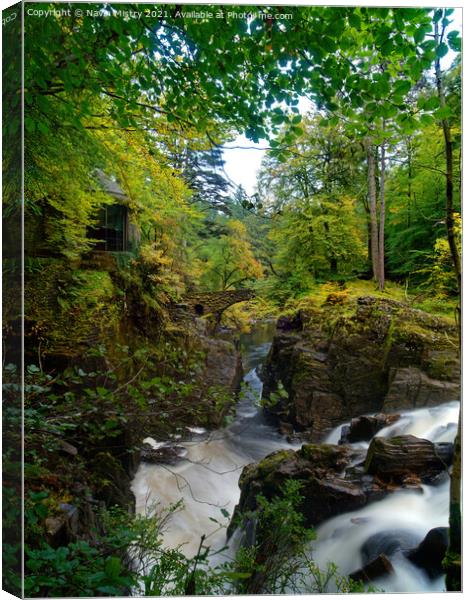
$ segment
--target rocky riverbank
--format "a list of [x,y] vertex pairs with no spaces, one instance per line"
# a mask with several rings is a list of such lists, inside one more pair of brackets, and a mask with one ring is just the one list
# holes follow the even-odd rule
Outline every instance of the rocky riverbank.
[[[165,462],[168,455],[141,444],[145,436],[153,436],[160,440],[169,440],[174,436],[190,438],[189,427],[216,428],[222,426],[225,418],[235,405],[242,378],[242,366],[240,352],[233,340],[221,339],[210,334],[205,321],[194,317],[187,318],[182,322],[168,318],[162,321],[157,314],[135,314],[139,305],[133,303],[131,311],[115,300],[122,294],[117,276],[113,278],[103,272],[97,274],[107,283],[96,291],[99,301],[88,306],[75,321],[69,323],[65,334],[59,327],[66,318],[66,309],[57,308],[57,328],[52,318],[43,344],[46,349],[41,358],[44,371],[60,373],[63,380],[44,388],[46,392],[60,396],[71,389],[76,397],[73,412],[82,411],[84,416],[80,431],[65,436],[56,452],[41,452],[41,458],[51,475],[46,481],[41,476],[29,478],[28,485],[34,490],[49,486],[61,490],[59,499],[44,524],[44,539],[54,548],[82,539],[94,539],[94,531],[101,528],[98,514],[100,509],[117,505],[130,513],[134,511],[135,500],[131,490],[131,482],[141,461],[149,458],[157,462]],[[36,312],[40,316],[51,302],[50,294],[37,301]],[[105,320],[102,314],[104,302],[116,302],[110,318]],[[28,348],[27,365],[31,364],[37,357],[32,342]],[[27,429],[27,442],[30,448],[36,445],[35,431]],[[96,410],[88,399],[94,398],[100,410]],[[84,295],[83,286],[80,278],[78,291]],[[95,270],[90,272],[92,277],[97,277]]]
[[365,296],[344,305],[338,305],[327,302],[320,308],[301,311],[292,317],[283,317],[278,320],[277,332],[263,371],[263,401],[267,411],[276,421],[284,433],[301,432],[302,436],[314,440],[339,423],[362,414],[380,412],[386,413],[427,406],[433,406],[458,399],[460,395],[460,362],[458,352],[457,327],[449,321],[412,308],[394,300]]
[[[256,526],[262,507],[259,496],[269,500],[282,495],[286,482],[293,480],[300,482],[302,501],[298,508],[304,517],[305,527],[316,527],[335,516],[358,510],[389,495],[406,490],[423,493],[423,485],[439,485],[449,477],[449,469],[453,459],[453,443],[435,443],[409,434],[389,438],[374,437],[367,450],[349,445],[317,444],[305,444],[298,450],[281,450],[270,455],[258,463],[245,466],[239,481],[241,493],[229,530],[230,535],[239,525],[243,531],[242,544],[248,547],[255,545],[260,548],[269,541],[264,539]],[[442,574],[442,563],[447,547],[448,529],[440,527],[440,531],[428,531],[426,537],[422,540],[407,532],[381,532],[361,548],[364,566],[359,570],[349,574],[354,580],[369,581],[393,572],[392,555],[397,551],[404,552],[408,559],[427,571],[431,578]]]

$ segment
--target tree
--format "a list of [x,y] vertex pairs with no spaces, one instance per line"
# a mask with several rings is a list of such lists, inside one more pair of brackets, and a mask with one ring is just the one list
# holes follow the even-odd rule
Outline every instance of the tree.
[[358,201],[363,185],[363,155],[360,147],[344,135],[342,127],[320,125],[318,118],[306,118],[301,125],[302,133],[286,152],[280,146],[266,154],[259,177],[259,192],[264,206],[271,219],[271,237],[275,243],[272,265],[273,274],[284,281],[289,278],[291,282],[293,293],[307,289],[318,278],[346,276],[363,268],[364,240],[365,236],[364,215]]
[[[406,99],[413,86],[420,80],[423,71],[430,63],[431,45],[423,41],[431,26],[428,12],[382,9],[372,10],[356,12],[350,19],[358,33],[359,47],[352,46],[349,54],[344,53],[352,65],[352,74],[346,78],[336,91],[336,104],[328,107],[334,115],[330,122],[337,122],[341,119],[345,124],[350,136],[362,139],[367,152],[368,175],[368,189],[370,245],[373,275],[381,290],[385,285],[385,247],[385,147],[389,139],[415,130],[419,124],[415,111]],[[376,147],[380,147],[380,211],[377,215],[376,156]],[[373,18],[378,25],[372,23]]]
[[372,269],[374,280],[379,281],[379,271],[380,265],[378,232],[377,209],[377,192],[376,188],[375,155],[375,148],[371,140],[366,140],[367,164],[368,190],[369,215],[370,223],[370,242]]
[[[450,12],[440,9],[434,12],[434,34],[436,45],[435,73],[440,107],[438,113],[444,136],[446,167],[446,223],[448,243],[457,280],[458,291],[461,298],[461,270],[459,250],[457,246],[455,228],[453,192],[454,183],[453,178],[453,143],[449,119],[451,111],[446,102],[445,91],[443,83],[440,59],[448,52],[448,45],[454,50],[460,52],[460,40],[457,32],[451,32],[447,37],[448,44],[445,40],[445,34],[449,21],[448,17]],[[455,448],[454,465],[451,479],[450,500],[450,536],[448,554],[447,589],[452,590],[461,590],[461,505],[461,414]]]
[[209,289],[220,290],[234,289],[243,286],[250,281],[254,281],[263,277],[263,270],[260,264],[254,256],[248,239],[246,226],[241,222],[236,220],[229,220],[226,225],[227,233],[218,239],[214,239],[205,247],[205,254],[207,265],[206,272],[201,282]]
[[[424,286],[433,265],[433,249],[438,240],[448,243],[445,227],[445,172],[444,139],[439,126],[434,123],[423,128],[418,132],[405,138],[395,149],[389,159],[390,165],[387,180],[387,198],[388,209],[386,234],[387,242],[387,266],[390,277],[406,281],[411,287]],[[460,194],[459,185],[455,185],[454,194],[455,209],[460,211]],[[456,164],[454,182],[459,181],[459,170]],[[456,293],[456,283],[452,293]],[[453,263],[450,268],[454,274]],[[453,275],[455,283],[457,278]]]
[[456,51],[460,51],[460,41],[458,37],[458,32],[452,32],[446,37],[446,29],[449,23],[448,17],[450,13],[446,10],[435,10],[433,19],[434,27],[434,36],[436,44],[436,55],[434,66],[437,90],[440,107],[437,113],[443,131],[445,147],[446,169],[446,218],[447,236],[456,276],[458,283],[458,290],[461,295],[461,271],[460,258],[455,237],[453,188],[454,190],[453,143],[449,118],[452,110],[447,105],[440,60],[448,51],[447,39],[451,48]]
[[290,280],[293,292],[304,291],[311,287],[316,280],[324,280],[333,277],[344,277],[357,273],[363,266],[366,254],[366,248],[363,238],[362,224],[357,213],[355,200],[345,195],[334,197],[319,195],[298,202],[284,210],[282,215],[276,216],[271,235],[277,247],[273,262],[279,277]]
[[[375,104],[375,94],[387,94],[385,80],[371,84],[360,76],[357,59],[361,48],[376,51],[396,65],[394,58],[406,52],[405,61],[397,67],[418,77],[432,57],[432,48],[424,45],[420,32],[426,27],[429,12],[424,9],[400,9],[340,7],[274,7],[275,16],[284,17],[284,12],[292,12],[294,18],[268,19],[268,8],[257,10],[258,16],[250,21],[222,15],[219,19],[185,17],[177,7],[168,6],[157,14],[145,14],[139,19],[122,20],[117,5],[94,5],[95,10],[102,10],[102,18],[73,15],[69,20],[51,15],[46,21],[32,16],[26,17],[25,90],[27,103],[40,99],[40,112],[29,123],[29,130],[46,125],[54,99],[74,96],[74,105],[70,106],[68,125],[77,128],[85,126],[84,121],[95,116],[90,96],[106,97],[110,102],[103,112],[125,128],[137,126],[158,131],[161,115],[183,132],[189,127],[216,137],[212,122],[218,120],[244,131],[254,142],[287,122],[293,135],[299,99],[304,93],[332,111],[337,92],[344,93],[351,107],[365,106],[366,113],[372,121],[380,109]],[[292,115],[274,103],[280,102],[290,107]],[[231,52],[231,40],[236,40],[236,53]],[[218,7],[209,7],[215,13]]]
[[229,194],[232,188],[231,182],[227,180],[224,170],[224,160],[222,154],[222,150],[218,147],[213,147],[207,150],[188,150],[183,165],[183,176],[188,185],[193,191],[192,202],[198,202],[201,208],[217,212],[220,211],[226,214],[230,214],[231,210],[229,206]]

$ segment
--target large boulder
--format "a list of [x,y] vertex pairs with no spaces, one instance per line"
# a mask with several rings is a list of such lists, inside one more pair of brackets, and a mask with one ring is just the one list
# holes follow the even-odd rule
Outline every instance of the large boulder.
[[403,435],[387,439],[378,437],[372,440],[368,450],[364,468],[367,473],[377,475],[380,479],[401,481],[408,476],[417,476],[423,481],[430,482],[436,476],[449,468],[453,460],[453,443],[433,443],[428,440],[418,438],[412,435]]
[[[304,444],[300,450],[287,449],[274,452],[258,463],[248,465],[244,468],[239,481],[241,493],[230,528],[230,534],[241,517],[245,526],[259,506],[258,499],[260,494],[268,500],[280,496],[286,482],[291,479],[302,482],[301,493],[303,500],[299,508],[303,515],[307,526],[315,526],[334,516],[361,508],[368,503],[382,498],[387,494],[402,488],[420,489],[421,481],[431,481],[449,466],[453,450],[450,444],[437,444],[411,436],[402,436],[390,439],[374,438],[367,452],[345,445],[321,444]],[[371,561],[382,552],[389,554],[388,548],[379,548],[375,555],[367,557]]]
[[[235,513],[237,517],[255,511],[258,507],[258,496],[261,495],[268,499],[281,495],[282,488],[285,482],[292,479],[302,482],[301,494],[304,498],[300,508],[305,517],[305,525],[310,526],[316,525],[335,515],[360,508],[366,504],[368,499],[367,494],[353,481],[344,477],[342,472],[358,458],[363,458],[361,451],[344,446],[306,444],[299,451],[289,450],[280,450],[268,456],[257,464],[252,464],[245,467],[238,482],[242,492]],[[233,518],[230,533],[238,519]]]
[[222,425],[225,417],[235,404],[237,392],[239,391],[243,375],[241,356],[240,352],[233,342],[212,337],[201,336],[199,340],[201,349],[205,352],[205,364],[197,382],[197,387],[199,391],[199,402],[204,405],[205,424],[211,427],[218,427]]
[[436,405],[460,398],[460,366],[456,326],[446,319],[436,317],[396,301],[366,296],[348,305],[329,305],[301,312],[300,317],[287,323],[281,321],[263,371],[264,386],[263,395],[267,411],[281,424],[291,424],[295,430],[317,438],[330,428],[359,415],[402,410]]
[[206,385],[211,386],[220,386],[232,392],[238,391],[242,378],[242,365],[240,352],[236,347],[234,343],[217,338],[209,337],[200,339],[201,345],[206,352],[206,365],[203,373],[202,378]]
[[399,552],[406,552],[413,549],[420,539],[417,534],[411,532],[406,530],[397,530],[385,530],[374,534],[365,541],[361,548],[361,554],[364,564],[370,563],[383,554],[390,558]]
[[380,554],[377,558],[370,562],[360,569],[350,574],[349,578],[355,581],[361,581],[365,583],[370,582],[387,575],[393,575],[394,571],[393,567],[388,557],[384,554]]

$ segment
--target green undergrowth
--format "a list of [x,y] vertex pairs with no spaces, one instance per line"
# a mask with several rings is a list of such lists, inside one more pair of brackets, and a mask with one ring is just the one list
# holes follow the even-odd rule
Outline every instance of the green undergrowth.
[[111,335],[118,329],[120,313],[117,297],[117,290],[108,271],[74,269],[61,261],[38,261],[33,272],[25,272],[25,290],[26,344],[38,348],[39,360],[48,355],[73,356],[80,352],[94,340]]
[[[299,507],[305,501],[301,491],[304,482],[293,480],[285,480],[278,494],[269,499],[261,494],[257,496],[257,509],[236,517],[240,523],[247,521],[255,524],[255,539],[241,546],[235,558],[236,569],[243,573],[237,584],[235,591],[239,594],[311,594],[337,591],[342,593],[372,591],[373,589],[340,574],[336,565],[331,562],[324,568],[319,568],[314,560],[312,543],[316,538],[315,529],[305,526],[305,519]],[[274,455],[280,458],[281,453]]]
[[[211,566],[213,556],[224,550],[214,552],[202,535],[197,553],[191,557],[186,556],[181,547],[170,549],[163,544],[163,533],[170,529],[172,515],[183,508],[181,503],[163,509],[158,505],[149,506],[147,514],[131,516],[127,511],[115,507],[97,511],[97,525],[88,539],[76,539],[64,545],[53,546],[45,539],[34,545],[26,537],[25,554],[25,593],[27,597],[127,596],[138,592],[148,596],[219,595],[266,593],[321,593],[329,591],[352,592],[364,591],[364,586],[339,574],[337,567],[331,563],[323,570],[315,564],[309,543],[316,538],[314,530],[304,526],[304,518],[297,508],[302,499],[299,481],[287,481],[279,495],[269,500],[260,495],[257,510],[249,516],[257,521],[257,539],[250,545],[241,545],[234,558]],[[51,514],[48,493],[29,493],[26,504],[27,517],[37,527]]]
[[359,297],[370,296],[400,302],[407,305],[411,308],[417,309],[454,321],[458,303],[457,298],[444,295],[434,295],[431,291],[409,290],[399,284],[387,281],[384,290],[380,291],[374,281],[356,279],[341,282],[330,281],[322,284],[318,284],[297,298],[291,298],[284,303],[281,314],[294,315],[298,310],[317,309],[325,306],[334,307],[343,315],[348,316],[354,312],[354,303]]
[[[24,399],[24,418],[25,442],[24,463],[26,510],[25,538],[31,558],[27,570],[30,575],[31,595],[121,595],[128,582],[125,574],[111,593],[106,576],[117,568],[105,562],[107,542],[97,542],[93,530],[103,519],[94,509],[101,504],[109,507],[117,504],[128,510],[133,501],[130,490],[131,466],[137,457],[140,442],[147,434],[163,440],[175,433],[185,434],[187,426],[213,426],[212,420],[226,413],[226,403],[232,404],[232,398],[218,386],[206,386],[202,377],[206,364],[205,351],[189,336],[182,338],[161,340],[158,344],[142,344],[137,349],[114,344],[110,350],[102,343],[82,355],[79,365],[71,365],[63,370],[53,368],[48,372],[42,365],[28,364],[25,374]],[[8,433],[9,448],[21,448],[21,408],[12,401],[21,391],[15,365],[5,365],[3,395],[6,403],[3,412],[4,426]],[[4,456],[4,482],[5,498],[15,498],[21,457],[12,451]],[[18,583],[14,566],[20,559],[21,547],[7,544],[3,549],[6,557],[4,576],[11,588],[17,589]],[[66,516],[68,507],[80,515],[76,535],[67,551],[56,552],[63,536],[69,536],[68,529],[60,524]],[[81,580],[80,569],[86,571],[88,563],[102,575],[87,583]],[[12,512],[5,523],[6,531],[14,527],[19,515]],[[79,565],[76,569],[66,570],[61,561]],[[54,568],[60,581],[50,582]]]

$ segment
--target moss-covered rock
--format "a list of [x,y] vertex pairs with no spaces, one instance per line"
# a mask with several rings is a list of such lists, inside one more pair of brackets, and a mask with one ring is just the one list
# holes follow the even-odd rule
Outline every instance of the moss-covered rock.
[[[426,406],[431,406],[458,399],[460,392],[460,368],[457,326],[447,319],[431,315],[394,300],[365,296],[345,305],[329,305],[304,311],[296,321],[301,326],[288,331],[282,325],[274,339],[264,370],[264,398],[267,409],[279,422],[292,424],[295,430],[317,435],[347,419],[366,413],[389,412]],[[277,391],[282,388],[288,393],[278,395]]]
[[343,472],[361,452],[344,446],[307,444],[297,451],[287,449],[272,453],[258,463],[249,465],[244,468],[239,481],[241,496],[229,532],[231,533],[239,518],[257,509],[257,498],[260,494],[269,499],[280,495],[284,482],[293,479],[302,483],[301,494],[304,498],[300,508],[305,517],[305,525],[310,526],[315,525],[337,514],[362,507],[367,501],[367,495],[354,481],[343,476]]
[[[228,531],[229,536],[238,525],[246,527],[257,519],[262,506],[259,495],[269,500],[281,497],[287,483],[292,480],[300,482],[300,493],[303,499],[298,508],[304,516],[304,522],[307,527],[316,526],[334,516],[358,509],[371,502],[382,499],[388,494],[403,489],[416,489],[422,492],[421,481],[431,483],[441,472],[447,471],[452,460],[453,444],[434,444],[430,441],[412,436],[399,436],[392,438],[374,438],[366,455],[364,450],[345,445],[323,444],[306,444],[296,451],[288,449],[274,452],[259,462],[245,467],[239,481],[241,495]],[[250,543],[262,543],[261,539],[251,539]],[[367,562],[377,557],[370,556]]]

